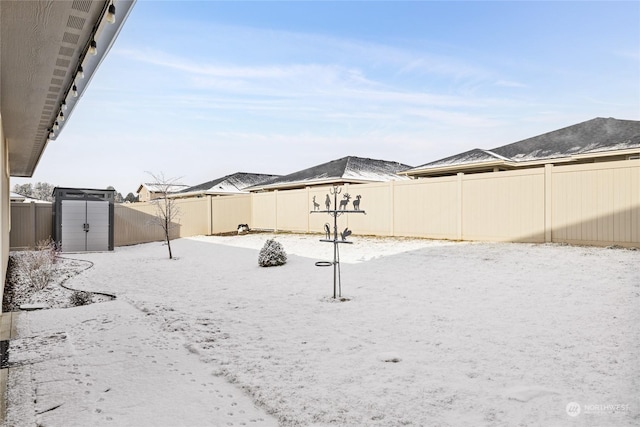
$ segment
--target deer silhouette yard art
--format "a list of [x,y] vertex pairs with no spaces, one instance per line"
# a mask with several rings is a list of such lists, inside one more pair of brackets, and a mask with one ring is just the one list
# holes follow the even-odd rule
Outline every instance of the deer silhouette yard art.
[[[334,185],[329,194],[326,195],[325,202],[326,211],[319,211],[319,205],[316,201],[316,196],[312,197],[313,209],[310,213],[326,213],[333,217],[333,230],[331,230],[331,226],[328,222],[324,224],[325,239],[320,239],[321,242],[329,242],[333,243],[334,249],[334,256],[333,261],[319,261],[314,265],[324,267],[333,266],[333,298],[336,299],[337,293],[341,301],[349,301],[345,298],[342,298],[341,287],[339,251],[338,246],[342,243],[349,244],[354,243],[346,239],[353,233],[348,227],[338,233],[337,217],[343,214],[354,213],[366,214],[365,210],[360,210],[361,195],[357,195],[353,203],[353,210],[347,209],[352,196],[345,192],[338,204],[338,195],[343,190],[336,185]],[[333,210],[332,208],[332,202],[330,194],[333,195]]]

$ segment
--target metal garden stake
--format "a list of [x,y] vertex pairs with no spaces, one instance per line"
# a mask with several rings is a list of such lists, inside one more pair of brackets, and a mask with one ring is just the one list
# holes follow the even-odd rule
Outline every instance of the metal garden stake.
[[351,196],[348,192],[344,194],[342,199],[338,205],[338,194],[341,194],[343,188],[339,188],[335,184],[329,193],[333,196],[333,209],[331,209],[331,198],[329,194],[326,195],[325,202],[326,210],[319,210],[319,205],[315,200],[315,195],[313,200],[314,206],[314,210],[309,213],[325,213],[333,217],[333,234],[331,231],[330,224],[326,223],[324,227],[325,233],[325,238],[319,240],[322,242],[328,242],[333,243],[334,250],[333,258],[333,262],[327,261],[320,261],[316,262],[316,266],[333,266],[333,298],[336,298],[336,291],[341,298],[341,286],[339,252],[338,244],[352,244],[353,242],[347,241],[347,237],[351,235],[352,231],[346,228],[338,234],[337,220],[338,216],[347,213],[359,213],[366,214],[365,210],[360,210],[361,195],[357,195],[353,203],[353,209],[349,211],[348,206]]

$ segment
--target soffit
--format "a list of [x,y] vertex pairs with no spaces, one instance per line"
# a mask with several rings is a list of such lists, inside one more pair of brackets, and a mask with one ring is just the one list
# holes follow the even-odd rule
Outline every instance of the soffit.
[[[121,21],[107,29],[102,18],[109,3],[104,0],[52,0],[26,1],[0,0],[0,108],[5,137],[8,144],[11,176],[31,177],[47,143],[47,136],[58,116],[62,101],[66,99],[69,107],[65,114],[68,119],[77,99],[67,96],[79,65],[83,64],[85,79],[75,81],[81,95],[93,73],[110,47],[130,9],[132,1],[117,2],[120,9],[116,15]],[[93,37],[98,42],[98,55],[85,58],[86,50]]]

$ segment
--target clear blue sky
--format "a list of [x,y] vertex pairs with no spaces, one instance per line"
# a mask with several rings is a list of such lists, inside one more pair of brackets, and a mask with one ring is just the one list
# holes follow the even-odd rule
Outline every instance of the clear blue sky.
[[111,185],[125,195],[150,178],[144,171],[161,172],[193,186],[235,172],[286,174],[348,155],[396,161],[415,166],[474,148],[492,148],[598,117],[640,120],[640,3],[636,1],[436,2],[432,1],[388,2],[155,1],[138,0],[117,40],[59,138],[49,145],[32,180],[12,179],[12,183],[46,181],[59,186],[102,188]]

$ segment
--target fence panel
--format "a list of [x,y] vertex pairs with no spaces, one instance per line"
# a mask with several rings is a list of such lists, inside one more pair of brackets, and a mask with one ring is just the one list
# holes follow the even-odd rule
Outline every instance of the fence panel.
[[463,176],[462,183],[462,240],[512,241],[523,242],[544,242],[545,201],[544,192],[545,184],[544,168],[539,168],[522,171],[508,171],[467,175]]
[[383,183],[357,184],[345,185],[342,190],[342,194],[338,195],[338,202],[340,205],[340,200],[345,200],[344,195],[349,193],[350,199],[345,208],[347,210],[354,210],[353,202],[360,196],[359,210],[364,210],[366,214],[349,213],[345,215],[349,229],[351,229],[354,234],[388,236],[392,235],[392,225],[393,205],[391,183],[385,182]]
[[211,230],[212,234],[226,233],[236,231],[239,224],[248,224],[252,229],[251,218],[251,194],[244,195],[220,196],[211,198],[212,221]]
[[199,235],[205,235],[209,233],[208,212],[209,207],[207,198],[191,198],[189,199],[175,199],[175,205],[179,211],[176,221],[178,224],[176,237],[189,237]]
[[50,239],[53,233],[52,229],[53,225],[52,216],[52,210],[53,204],[35,203],[36,225],[36,230],[35,235],[36,243],[40,241]]
[[307,232],[309,228],[309,214],[310,208],[308,189],[295,189],[297,190],[279,191],[276,193],[277,201],[276,200],[277,212],[276,222],[278,230],[285,230],[295,232]]
[[277,205],[276,200],[277,192],[268,192],[264,193],[252,193],[251,220],[250,226],[252,229],[265,230],[275,230],[277,227]]
[[640,161],[632,161],[612,162],[554,167],[552,172],[553,180],[553,219],[552,238],[554,242],[561,242],[606,245],[611,244],[636,244],[640,242]]
[[39,242],[51,238],[52,232],[52,204],[48,203],[11,203],[11,210],[10,250],[16,250],[27,249],[35,246]]
[[422,179],[394,183],[393,204],[394,208],[393,219],[393,231],[396,236],[433,238],[438,239],[456,239],[458,223],[458,177],[450,177]]
[[[115,204],[114,209],[114,246],[121,246],[165,240],[164,232],[158,223],[157,206],[150,202],[142,202],[130,204]],[[207,234],[209,229],[207,198],[196,198],[192,199],[173,199],[174,207],[178,209],[178,214],[175,220],[170,233],[171,238],[186,237]]]
[[114,246],[121,246],[152,242],[153,241],[162,241],[164,238],[163,230],[156,224],[156,207],[146,202],[131,204],[116,204],[114,207]]

